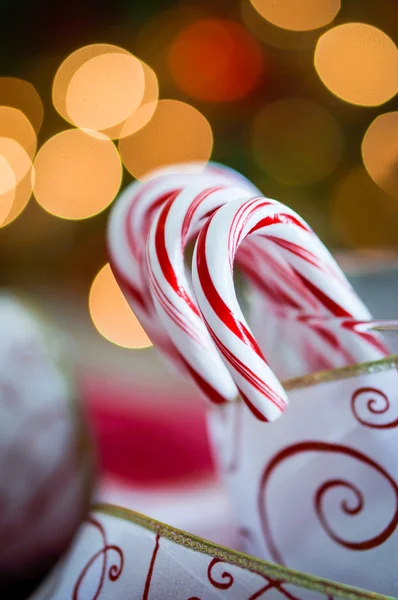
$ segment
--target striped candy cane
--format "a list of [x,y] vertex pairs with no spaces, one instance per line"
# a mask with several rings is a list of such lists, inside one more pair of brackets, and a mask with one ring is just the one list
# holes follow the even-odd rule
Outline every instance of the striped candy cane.
[[[184,251],[187,241],[195,237],[206,219],[219,207],[232,200],[248,197],[248,192],[242,189],[223,186],[214,186],[204,187],[203,180],[188,186],[180,193],[172,196],[166,201],[152,225],[147,243],[148,257],[148,276],[155,306],[163,325],[175,346],[188,363],[191,376],[210,400],[217,404],[231,400],[237,396],[238,391],[222,361],[218,352],[211,339],[200,314],[184,263]],[[268,270],[266,281],[268,288],[264,292],[265,284],[260,288],[263,294],[272,292],[279,303],[285,302],[287,306],[298,306],[297,302],[289,298],[288,293],[293,291],[302,302],[308,297],[313,298],[298,281],[298,289],[294,284],[296,278],[288,263],[279,257],[272,255],[270,248],[266,249],[247,243],[247,252],[242,254],[240,264],[251,280],[257,275],[256,266],[263,257],[266,265],[277,266]],[[278,289],[279,279],[290,285],[285,294],[282,289]],[[309,304],[310,309],[314,304],[313,300]],[[277,204],[275,200],[268,202]]]
[[145,263],[145,245],[150,225],[158,212],[167,199],[176,194],[188,184],[200,179],[203,186],[235,183],[246,187],[252,195],[260,192],[248,180],[233,170],[215,163],[204,164],[198,163],[189,163],[166,168],[150,173],[145,181],[133,183],[125,189],[116,202],[111,213],[108,228],[108,251],[111,268],[129,304],[154,345],[158,348],[170,367],[182,371],[190,371],[190,367],[174,345],[160,322],[151,297]]
[[[150,225],[165,203],[180,202],[177,212],[181,212],[179,223],[189,224],[189,231],[177,233],[170,224],[171,239],[184,239],[184,244],[176,243],[169,259],[171,268],[175,270],[179,285],[183,282],[192,306],[196,308],[183,267],[183,248],[187,237],[196,235],[201,218],[208,216],[216,205],[210,203],[207,211],[202,209],[194,194],[188,202],[189,194],[179,201],[179,191],[194,181],[200,181],[197,189],[201,191],[210,185],[225,185],[235,181],[245,188],[244,194],[259,192],[246,179],[230,169],[211,163],[203,173],[192,173],[192,165],[181,165],[159,171],[143,183],[134,183],[121,195],[112,212],[109,229],[109,250],[111,266],[127,299],[149,336],[169,363],[191,376],[213,402],[219,403],[236,395],[236,388],[209,341],[205,342],[203,326],[198,325],[198,314],[187,304],[186,313],[179,314],[180,309],[174,306],[173,287],[169,298],[168,282],[158,278],[158,272],[151,271],[151,287],[155,298],[156,310],[151,297],[143,250]],[[256,290],[253,304],[258,308],[261,304],[260,323],[273,311],[277,318],[271,318],[275,332],[274,341],[270,336],[270,319],[268,318],[267,332],[261,345],[280,377],[286,374],[286,368],[298,362],[301,373],[355,361],[340,346],[337,335],[323,331],[319,324],[303,323],[300,311],[305,304],[307,314],[323,314],[324,308],[296,275],[291,266],[281,255],[280,250],[259,236],[241,248],[238,257],[241,266]],[[206,371],[206,352],[213,356],[213,376]],[[291,327],[284,336],[287,315]],[[170,210],[165,222],[176,214],[176,210]],[[224,192],[221,204],[228,201],[228,194]],[[193,165],[195,171],[203,170],[203,165]]]
[[[246,237],[254,235],[262,237],[275,246],[289,263],[297,277],[323,308],[325,314],[346,320],[355,319],[369,320],[370,316],[367,309],[356,295],[333,258],[307,224],[293,211],[282,205],[263,198],[237,200],[224,205],[205,224],[198,237],[193,260],[193,285],[199,306],[210,333],[222,356],[224,361],[242,396],[252,409],[269,420],[274,420],[284,411],[286,400],[284,392],[267,363],[242,313],[234,291],[233,274],[233,262],[238,248]],[[356,335],[354,344],[360,342]]]
[[190,366],[190,373],[205,395],[214,403],[219,404],[234,399],[238,393],[237,389],[209,335],[198,308],[184,264],[184,250],[188,241],[197,235],[204,221],[218,208],[229,201],[251,196],[243,189],[217,185],[205,187],[202,180],[188,186],[174,198],[173,196],[166,202],[153,223],[148,237],[147,250],[148,276],[155,305],[160,319],[173,342]]

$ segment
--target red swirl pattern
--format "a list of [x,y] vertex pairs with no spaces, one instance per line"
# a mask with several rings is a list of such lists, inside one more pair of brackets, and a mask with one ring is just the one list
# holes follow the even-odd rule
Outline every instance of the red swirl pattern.
[[224,590],[228,589],[232,586],[234,582],[234,578],[229,572],[225,571],[221,574],[221,579],[226,580],[227,581],[221,582],[215,580],[212,573],[214,567],[218,564],[223,562],[222,560],[215,558],[210,562],[207,573],[209,582],[216,588]]
[[[276,579],[272,577],[264,575],[260,573],[255,573],[267,583],[255,591],[245,599],[241,600],[257,600],[271,590],[277,590],[280,596],[285,598],[288,600],[304,600],[285,589],[286,582],[282,579]],[[215,566],[219,564],[226,564],[220,559],[214,558],[209,564],[207,574],[208,580],[215,589],[225,590],[230,589],[234,583],[234,577],[229,571],[223,571],[220,578],[226,581],[220,582],[215,579],[212,572]],[[200,600],[202,599],[196,596],[191,596],[186,600]],[[332,596],[328,595],[326,600],[333,600]]]
[[[97,585],[97,587],[91,600],[97,600],[100,594],[107,576],[110,581],[115,582],[120,576],[123,570],[124,564],[124,558],[122,550],[119,546],[108,544],[106,534],[103,526],[93,517],[88,517],[87,522],[96,528],[100,533],[102,540],[102,548],[93,555],[82,570],[75,584],[73,591],[73,600],[79,600],[79,592],[82,584],[88,572],[94,563],[100,558],[102,559],[100,576]],[[107,556],[110,551],[116,552],[119,560],[119,564],[112,564],[108,569],[108,560]],[[90,600],[86,596],[80,600]]]
[[336,455],[340,455],[354,459],[376,471],[391,487],[395,497],[395,510],[390,520],[385,528],[373,537],[360,541],[350,541],[343,538],[334,532],[327,519],[323,506],[325,496],[331,489],[342,488],[354,494],[354,502],[351,506],[346,499],[341,502],[341,509],[344,514],[354,516],[360,513],[364,506],[364,497],[360,489],[353,483],[344,479],[333,479],[324,483],[315,491],[314,498],[315,512],[323,528],[332,540],[345,548],[355,551],[365,551],[376,547],[384,543],[396,530],[398,523],[398,485],[385,469],[369,457],[355,449],[342,445],[316,441],[304,441],[285,448],[276,454],[265,467],[261,478],[258,496],[258,506],[264,539],[274,560],[281,564],[285,563],[273,537],[266,505],[266,495],[268,484],[272,475],[280,464],[286,460],[298,455],[308,452],[325,453]]
[[[351,409],[354,416],[359,423],[364,426],[376,429],[390,429],[398,427],[398,417],[389,420],[383,423],[369,420],[372,416],[384,415],[390,412],[391,407],[391,403],[388,397],[385,393],[378,389],[370,387],[364,387],[359,389],[352,395],[351,402]],[[364,404],[368,413],[365,418],[358,413],[358,406],[361,401],[365,400]]]

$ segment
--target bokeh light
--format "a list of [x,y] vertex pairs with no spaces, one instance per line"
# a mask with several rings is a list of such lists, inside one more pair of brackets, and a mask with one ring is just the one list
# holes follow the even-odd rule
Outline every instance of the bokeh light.
[[398,241],[398,212],[388,208],[388,195],[376,185],[363,167],[357,167],[348,172],[336,187],[332,200],[332,221],[341,239],[350,247],[359,248],[363,247],[396,245]]
[[392,98],[398,92],[398,50],[391,38],[378,28],[364,23],[348,23],[332,28],[321,36],[317,44],[315,52],[315,66],[319,76],[324,84],[333,94],[350,103],[367,106],[374,106],[382,104]]
[[141,103],[144,94],[145,80],[143,68],[141,62],[133,56],[125,53],[107,53],[95,57],[82,64],[72,78],[68,86],[66,96],[66,108],[68,116],[75,125],[82,128],[100,131],[112,127],[121,123],[131,116]]
[[[106,123],[102,129],[106,130],[121,122],[116,119],[124,114],[129,91],[133,90],[131,109],[129,113],[120,120],[124,120],[132,114],[139,104],[137,98],[143,99],[143,95],[146,82],[145,78],[144,67],[140,61],[124,48],[110,44],[92,44],[78,49],[72,53],[61,63],[54,77],[52,92],[52,98],[55,108],[63,118],[71,123],[75,124],[68,112],[71,104],[74,117],[78,117],[81,128],[92,128],[82,123],[87,117],[87,107],[94,105],[94,112],[97,120],[105,119]],[[126,81],[123,76],[126,72],[131,76],[133,72],[137,74],[137,79]],[[116,73],[109,72],[108,66],[117,63]],[[116,97],[114,107],[110,101],[120,93],[120,98]],[[114,53],[118,57],[110,58]],[[112,87],[107,88],[107,81]],[[92,115],[88,114],[88,118],[93,119]],[[84,97],[84,89],[88,95]],[[121,54],[126,58],[120,59]],[[105,72],[101,71],[105,65]],[[72,90],[69,89],[73,81]]]
[[54,106],[59,113],[65,120],[70,121],[66,107],[66,99],[69,85],[73,77],[82,66],[87,62],[96,57],[111,53],[124,54],[129,54],[126,50],[110,44],[94,44],[82,47],[72,53],[62,62],[57,71],[54,78],[52,90],[52,99]]
[[18,109],[6,106],[0,106],[0,137],[15,140],[25,151],[32,160],[36,151],[37,141],[35,132],[28,118]]
[[289,185],[307,185],[323,179],[331,173],[341,158],[343,146],[343,136],[338,122],[326,108],[312,101],[299,98],[286,98],[265,106],[255,118],[253,122],[251,139],[253,154],[258,164],[266,173],[282,183]]
[[47,211],[57,216],[68,219],[81,219],[93,216],[107,207],[115,197],[120,187],[122,176],[122,166],[116,147],[110,140],[101,134],[91,135],[77,129],[70,129],[62,132],[49,139],[39,150],[35,162],[34,194],[39,204]]
[[122,123],[110,129],[102,130],[109,137],[115,139],[128,136],[134,133],[146,125],[152,117],[156,109],[159,93],[158,79],[154,71],[145,63],[141,61],[143,70],[145,83],[144,94],[140,106]]
[[[8,189],[12,189],[14,187],[24,178],[31,168],[32,162],[30,158],[22,146],[13,139],[2,137],[0,137],[0,154],[6,161],[13,171],[14,176],[13,177],[14,184]],[[5,186],[7,186],[6,182],[2,180],[0,187],[3,192],[6,191]],[[8,183],[12,182],[8,179]]]
[[103,337],[117,345],[128,348],[143,348],[151,346],[151,342],[129,306],[120,289],[114,277],[109,264],[106,264],[99,272],[96,276],[91,287],[89,297],[89,309],[92,320],[97,330]]
[[[398,111],[383,114],[377,117],[372,123],[365,134],[362,145],[362,154],[364,163],[367,170],[370,175],[377,184],[388,193],[398,199]],[[398,208],[398,200],[391,199],[391,203]]]
[[[0,202],[4,202],[6,206],[11,201],[11,207],[9,210],[5,209],[4,213],[4,219],[0,221],[0,226],[3,227],[13,222],[23,211],[27,205],[32,194],[32,184],[33,168],[31,167],[24,177],[16,185],[13,190],[11,190],[0,197]],[[12,195],[12,201],[10,200]]]
[[4,156],[0,152],[0,227],[5,222],[11,209],[15,194],[15,188],[16,184],[15,175],[12,167]]
[[44,112],[43,105],[39,95],[35,88],[30,82],[14,77],[0,77],[0,106],[5,106],[12,107],[21,111],[27,117],[37,134],[39,131],[43,120]]
[[275,48],[291,50],[304,50],[314,47],[319,37],[319,30],[301,31],[296,31],[280,28],[262,17],[249,0],[241,0],[241,17],[244,24],[258,39]]
[[209,18],[199,20],[183,29],[176,38],[169,49],[168,58],[169,67],[175,82],[181,90],[192,97],[201,100],[213,102],[226,102],[236,100],[245,96],[257,86],[263,73],[263,53],[258,43],[243,26],[237,23],[224,19]]
[[31,181],[32,163],[31,159],[25,150],[16,140],[5,137],[0,137],[0,227],[7,225],[19,215],[25,207],[31,195],[32,189]]
[[124,164],[130,173],[138,179],[142,178],[150,171],[170,164],[194,161],[207,162],[211,154],[213,142],[212,130],[208,121],[200,112],[188,104],[174,100],[160,100],[153,116],[147,125],[134,134],[119,140],[119,150]]
[[290,30],[301,31],[306,31],[316,29],[326,25],[334,19],[339,11],[341,6],[340,0],[277,0],[251,0],[251,2],[260,15],[278,27]]

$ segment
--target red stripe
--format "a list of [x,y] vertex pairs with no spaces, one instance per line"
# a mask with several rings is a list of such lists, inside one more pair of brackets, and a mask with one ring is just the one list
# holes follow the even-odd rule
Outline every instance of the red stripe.
[[284,249],[308,263],[314,266],[323,272],[327,272],[331,275],[335,276],[335,274],[329,269],[322,262],[319,258],[309,251],[303,247],[286,240],[281,239],[275,236],[268,235],[267,238],[268,239],[280,247]]
[[[182,244],[184,245],[188,231],[190,227],[194,214],[200,204],[210,195],[214,192],[218,191],[225,188],[227,186],[214,186],[204,190],[200,193],[194,198],[185,214],[183,223],[182,228]],[[214,208],[210,213],[214,212]]]
[[263,422],[269,422],[267,418],[258,410],[248,398],[242,391],[239,387],[238,389],[239,393],[244,401],[247,405],[255,417],[259,420]]
[[341,317],[350,317],[351,319],[351,314],[348,312],[341,306],[334,301],[327,295],[304,276],[295,269],[293,270],[297,276],[321,303],[324,306],[330,311],[333,315]]
[[[303,223],[297,218],[291,215],[283,213],[278,213],[276,214],[267,216],[262,219],[249,231],[249,235],[262,228],[265,227],[276,224],[293,224],[303,229],[304,230],[312,233],[312,231]],[[264,205],[262,203],[259,207]],[[268,205],[269,203],[265,204]]]
[[313,327],[314,331],[325,341],[328,343],[343,356],[347,364],[352,364],[356,362],[351,355],[346,349],[342,347],[337,337],[330,331],[324,329],[318,325]]
[[164,293],[156,279],[148,262],[148,275],[153,288],[153,292],[162,308],[172,321],[179,327],[192,339],[202,346],[204,346],[203,341],[196,330],[189,328],[188,324],[184,318],[184,315],[174,306],[170,300]]
[[359,322],[351,320],[342,322],[342,327],[349,330],[358,335],[363,339],[367,341],[367,342],[386,356],[388,356],[390,353],[384,343],[380,340],[376,334],[369,332],[359,331],[355,328]]
[[232,312],[220,296],[214,285],[208,269],[206,257],[206,244],[208,228],[213,218],[210,218],[202,229],[199,235],[197,243],[197,267],[199,279],[203,290],[212,308],[223,323],[244,343],[250,347],[264,360],[263,355],[258,345],[250,331],[246,328],[244,324],[237,320]]
[[142,236],[136,237],[133,230],[132,225],[135,220],[134,213],[144,196],[154,187],[158,184],[157,179],[144,183],[138,192],[132,199],[127,211],[126,218],[124,223],[125,227],[125,234],[129,248],[137,260],[142,255],[142,239],[146,239],[149,228],[155,212],[158,209],[164,204],[171,194],[175,193],[177,190],[171,190],[164,193],[155,199],[148,207],[142,218]]
[[165,237],[165,226],[172,203],[179,193],[179,191],[172,193],[160,214],[155,233],[155,244],[158,261],[164,277],[175,292],[197,316],[200,316],[199,310],[189,296],[184,288],[181,286],[176,274],[170,261],[167,251]]
[[286,405],[285,401],[269,386],[248,367],[223,344],[205,320],[211,336],[214,342],[224,357],[238,373],[260,393],[266,397],[280,409],[282,410]]
[[384,345],[382,341],[377,339],[375,335],[368,332],[356,332],[360,334],[359,335],[371,345],[375,348],[382,352],[387,357],[390,353],[386,346]]
[[225,404],[227,401],[220,393],[207,382],[203,379],[201,375],[194,370],[192,366],[188,363],[184,357],[180,353],[180,357],[186,368],[197,385],[202,391],[211,401],[213,403],[217,405]]

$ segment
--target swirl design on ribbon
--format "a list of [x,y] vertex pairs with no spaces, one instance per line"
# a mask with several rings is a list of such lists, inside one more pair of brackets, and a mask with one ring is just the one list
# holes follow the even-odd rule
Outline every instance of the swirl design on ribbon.
[[[344,499],[340,503],[342,513],[348,516],[355,516],[362,512],[365,504],[364,495],[356,484],[343,478],[334,478],[325,482],[316,489],[313,498],[315,513],[324,530],[335,543],[347,549],[354,551],[366,551],[383,544],[396,530],[398,523],[398,486],[396,482],[382,466],[358,450],[343,445],[316,441],[304,441],[299,443],[286,447],[273,456],[264,469],[260,481],[258,496],[258,506],[264,539],[273,559],[280,564],[284,564],[284,560],[271,531],[270,519],[267,510],[266,496],[269,482],[276,469],[285,461],[308,452],[340,456],[358,461],[362,467],[366,466],[382,477],[385,483],[390,486],[395,500],[395,508],[389,521],[385,527],[374,536],[358,541],[352,541],[345,539],[334,531],[328,520],[324,506],[325,498],[329,491],[340,488],[353,496],[354,502]],[[372,506],[368,504],[368,509],[372,515]]]
[[[97,600],[102,590],[105,580],[106,575],[110,581],[115,582],[120,576],[123,570],[124,562],[123,552],[119,546],[108,544],[107,538],[104,528],[98,520],[91,516],[86,521],[99,531],[102,539],[102,548],[93,555],[82,570],[77,580],[73,590],[73,600],[90,600],[86,596],[79,596],[79,591],[83,583],[88,572],[97,559],[101,559],[101,569],[96,589],[93,594],[91,600]],[[112,564],[108,569],[108,552],[114,551],[118,557],[118,564]]]
[[221,579],[226,581],[221,582],[215,580],[212,572],[214,567],[218,564],[223,562],[222,560],[215,558],[210,562],[207,573],[209,582],[216,588],[224,590],[228,589],[232,586],[234,582],[234,578],[229,572],[225,571],[221,574]]
[[[378,429],[390,429],[398,427],[398,416],[395,418],[389,418],[386,422],[374,421],[375,417],[382,415],[389,417],[391,410],[391,403],[388,397],[385,393],[378,389],[370,387],[363,387],[354,392],[351,399],[351,409],[354,416],[359,423],[367,427]],[[363,414],[364,408],[366,411],[365,415]],[[361,414],[358,412],[362,409]]]
[[[260,573],[258,573],[259,577],[266,583],[260,587],[244,600],[256,600],[264,595],[266,595],[269,590],[278,590],[280,596],[290,600],[299,600],[301,599],[284,588],[285,583],[283,579],[275,579]],[[230,589],[233,585],[235,580],[232,574],[227,571],[223,571],[220,578],[226,580],[220,582],[215,579],[212,572],[215,566],[219,564],[225,564],[223,560],[216,558],[214,558],[209,564],[207,573],[209,581],[213,587],[222,590]],[[198,596],[191,596],[186,600],[201,600]],[[330,596],[328,596],[328,600],[332,600]]]

